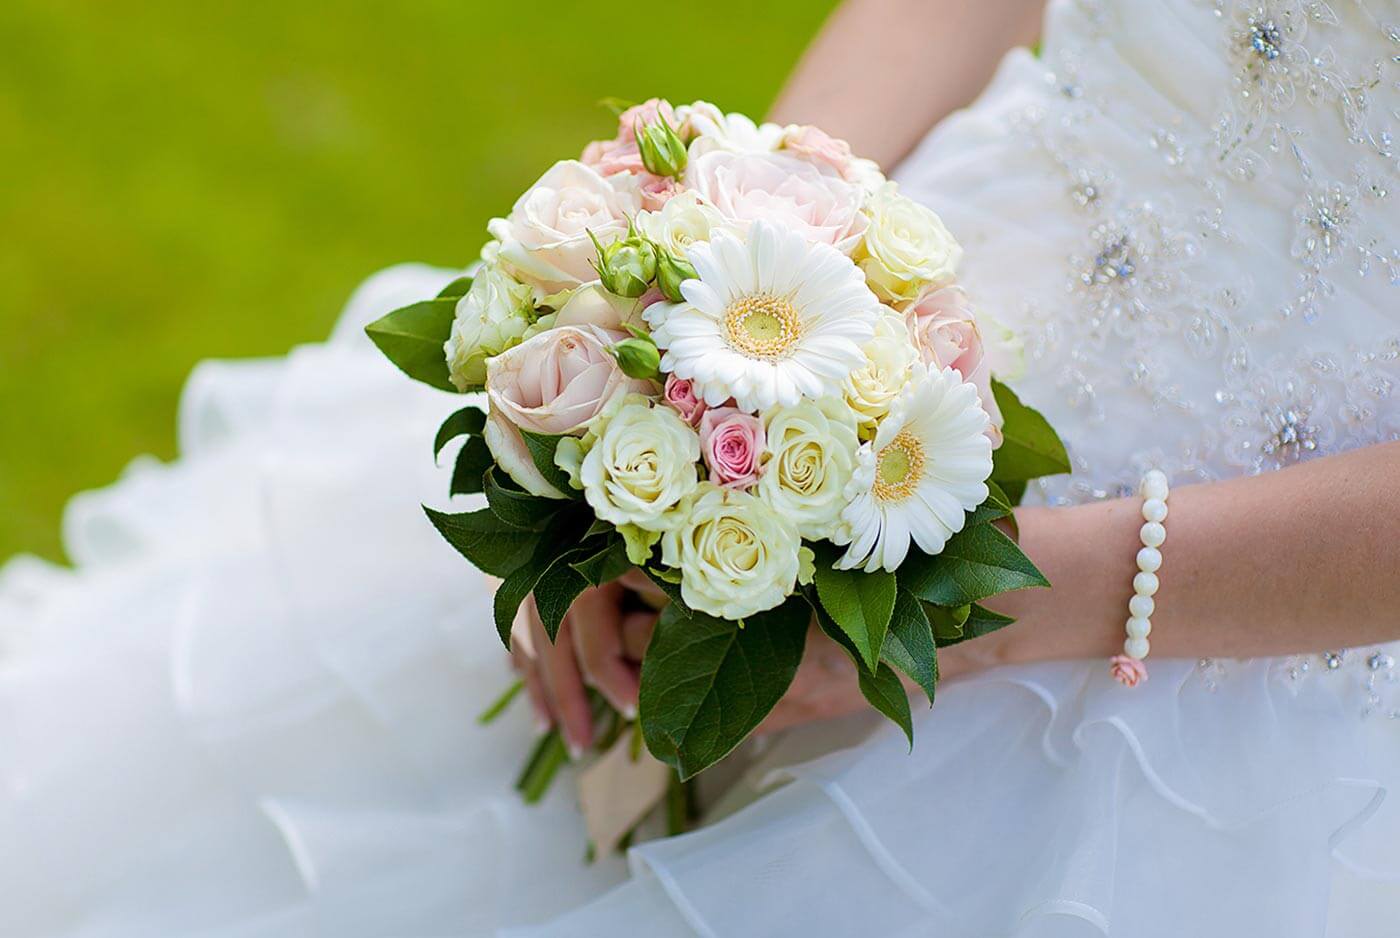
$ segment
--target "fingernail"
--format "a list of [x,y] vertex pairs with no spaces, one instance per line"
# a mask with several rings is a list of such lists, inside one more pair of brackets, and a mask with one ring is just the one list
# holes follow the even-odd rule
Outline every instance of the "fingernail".
[[629,703],[624,705],[620,711],[626,720],[633,721],[637,718],[637,705]]
[[551,728],[551,724],[548,719],[537,714],[534,718],[534,724],[536,735],[541,736],[549,732]]
[[579,761],[583,755],[583,751],[582,747],[571,741],[567,741],[566,748],[571,760],[575,762]]

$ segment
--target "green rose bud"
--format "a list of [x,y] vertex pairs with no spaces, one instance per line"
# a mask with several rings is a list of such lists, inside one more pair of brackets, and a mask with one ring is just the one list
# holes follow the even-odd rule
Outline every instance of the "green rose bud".
[[648,337],[639,337],[633,336],[618,343],[612,347],[612,352],[616,358],[623,373],[631,378],[643,380],[659,378],[660,353],[655,343]]
[[656,175],[679,177],[687,166],[687,152],[685,143],[663,117],[658,115],[656,122],[634,126],[634,132],[643,164],[648,171]]
[[666,299],[672,302],[681,302],[683,298],[680,291],[680,284],[686,279],[696,279],[698,275],[695,269],[686,259],[663,252],[658,252],[656,282]]
[[629,224],[628,236],[603,247],[590,230],[589,235],[598,251],[598,260],[593,264],[605,289],[619,296],[631,298],[639,297],[647,290],[657,271],[657,250],[651,242],[637,234],[634,228]]

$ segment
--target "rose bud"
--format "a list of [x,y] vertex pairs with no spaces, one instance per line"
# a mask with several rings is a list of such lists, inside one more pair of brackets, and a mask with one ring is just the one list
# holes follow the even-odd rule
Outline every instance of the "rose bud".
[[657,176],[679,177],[687,166],[687,151],[685,143],[662,115],[658,114],[656,121],[635,124],[634,131],[642,162],[647,170]]
[[617,342],[611,350],[624,374],[633,379],[645,380],[659,378],[660,353],[654,342],[648,337],[634,337]]
[[679,289],[682,282],[689,279],[696,279],[698,275],[695,269],[686,259],[663,252],[658,252],[656,280],[657,284],[665,298],[672,302],[680,302],[684,299]]
[[651,242],[637,234],[634,228],[629,225],[628,235],[604,247],[594,237],[594,243],[598,253],[598,259],[594,266],[604,287],[611,292],[619,296],[635,298],[646,292],[657,271],[657,250]]

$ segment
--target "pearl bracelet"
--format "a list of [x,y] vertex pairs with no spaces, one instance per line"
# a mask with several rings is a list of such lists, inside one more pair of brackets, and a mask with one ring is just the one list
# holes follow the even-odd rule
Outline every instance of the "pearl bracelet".
[[1169,484],[1166,475],[1157,469],[1145,474],[1139,487],[1143,500],[1141,511],[1144,522],[1140,530],[1141,547],[1136,556],[1138,571],[1133,580],[1134,594],[1128,604],[1129,617],[1126,622],[1126,636],[1122,654],[1111,658],[1112,676],[1129,688],[1148,678],[1144,661],[1150,651],[1151,616],[1155,607],[1153,596],[1159,588],[1158,572],[1162,563],[1161,548],[1167,538],[1164,523],[1168,513]]

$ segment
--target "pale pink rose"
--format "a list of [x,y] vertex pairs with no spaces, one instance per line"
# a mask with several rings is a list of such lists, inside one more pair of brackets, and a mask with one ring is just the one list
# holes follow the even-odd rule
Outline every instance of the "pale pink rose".
[[627,378],[608,349],[625,335],[592,325],[556,326],[488,360],[486,386],[491,405],[511,424],[522,430],[551,435],[570,434],[581,431],[615,395],[633,391],[644,392],[650,389],[648,382]]
[[648,211],[659,211],[666,203],[671,198],[682,191],[678,183],[673,177],[663,176],[656,176],[649,173],[644,173],[639,176],[641,201],[644,209]]
[[605,177],[621,173],[634,174],[644,173],[645,169],[636,141],[607,140],[590,142],[584,149],[581,161]]
[[906,312],[906,320],[914,343],[924,364],[937,368],[953,368],[965,382],[973,384],[977,389],[980,401],[991,419],[987,433],[996,448],[1002,441],[1001,427],[1004,420],[991,389],[991,372],[980,331],[977,327],[974,310],[961,287],[950,286],[928,293]]
[[547,481],[536,465],[520,430],[502,415],[499,409],[492,405],[488,409],[488,414],[484,429],[484,439],[495,461],[506,474],[530,494],[548,498],[565,498],[566,496]]
[[702,456],[710,472],[710,481],[727,488],[742,489],[752,486],[758,479],[762,471],[761,458],[765,444],[765,435],[762,421],[757,417],[731,407],[706,409],[700,418],[699,429]]
[[753,221],[764,219],[799,232],[810,241],[829,244],[848,254],[856,247],[869,221],[860,210],[864,196],[859,188],[801,158],[783,152],[765,153],[713,150],[691,158],[685,173],[684,184],[731,222],[744,229]]
[[[556,313],[554,327],[591,325],[615,332],[626,332],[628,325],[640,328],[646,327],[642,315],[647,305],[656,301],[645,294],[638,298],[621,297],[604,288],[599,281],[592,281],[574,290]],[[663,298],[657,290],[656,298]]]
[[1132,658],[1126,655],[1115,655],[1110,660],[1110,672],[1112,677],[1120,683],[1127,687],[1135,687],[1139,683],[1148,679],[1147,667],[1141,660]]
[[547,294],[576,287],[597,277],[590,263],[597,256],[589,231],[606,245],[626,232],[628,220],[642,208],[635,182],[628,177],[604,178],[599,172],[579,161],[563,161],[556,164],[516,201],[509,216],[490,220],[488,230],[500,243],[498,259],[519,279]]
[[690,380],[678,378],[673,374],[669,374],[666,380],[663,395],[664,400],[692,427],[697,426],[706,410],[706,406],[702,398],[695,394]]
[[790,126],[785,130],[781,149],[810,161],[830,167],[844,179],[852,180],[853,154],[847,141],[832,137],[814,125]]

